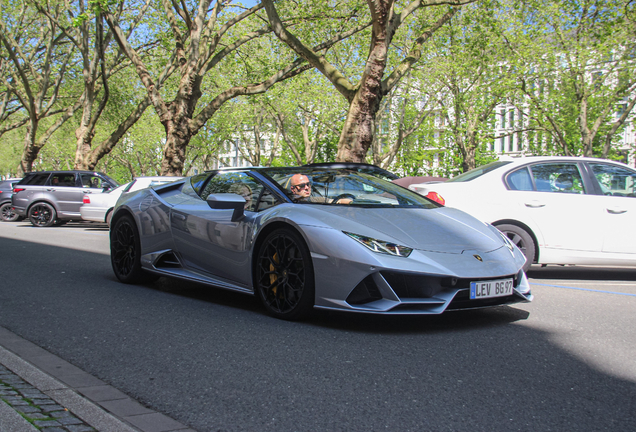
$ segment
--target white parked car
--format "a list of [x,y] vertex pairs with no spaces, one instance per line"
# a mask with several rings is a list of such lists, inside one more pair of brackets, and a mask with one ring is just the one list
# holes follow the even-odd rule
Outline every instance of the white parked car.
[[86,194],[83,198],[83,204],[80,208],[81,219],[89,221],[106,222],[109,226],[112,211],[117,201],[122,194],[146,188],[152,186],[167,183],[181,179],[184,177],[170,176],[149,176],[145,177],[137,177],[133,180],[108,192],[100,194]]
[[497,227],[523,251],[528,259],[526,270],[531,263],[621,266],[636,266],[636,170],[624,164],[601,159],[576,157],[527,157],[494,162],[475,169],[442,183],[432,182],[409,185],[410,189],[450,207],[455,207]]

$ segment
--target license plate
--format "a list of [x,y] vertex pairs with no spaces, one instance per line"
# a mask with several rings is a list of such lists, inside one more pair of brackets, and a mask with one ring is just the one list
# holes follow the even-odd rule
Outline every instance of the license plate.
[[470,283],[470,299],[478,299],[498,297],[510,295],[513,293],[513,279],[500,279],[502,280],[497,280],[473,282]]

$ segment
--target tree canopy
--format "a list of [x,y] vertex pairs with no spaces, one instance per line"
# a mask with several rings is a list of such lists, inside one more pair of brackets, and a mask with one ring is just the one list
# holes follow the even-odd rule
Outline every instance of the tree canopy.
[[409,0],[352,1],[264,0],[245,4],[237,0],[116,0],[17,0],[0,6],[0,176],[15,176],[34,169],[55,168],[101,169],[123,179],[142,174],[185,174],[219,165],[221,156],[232,142],[243,159],[255,165],[287,165],[331,160],[371,162],[402,174],[451,174],[473,168],[501,154],[557,154],[623,158],[635,149],[617,146],[625,130],[631,130],[636,99],[636,4],[629,0]]

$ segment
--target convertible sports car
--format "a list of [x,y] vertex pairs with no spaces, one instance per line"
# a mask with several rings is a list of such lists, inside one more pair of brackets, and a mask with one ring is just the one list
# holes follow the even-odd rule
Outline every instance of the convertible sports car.
[[115,207],[111,224],[110,241],[112,266],[118,279],[125,283],[144,283],[165,275],[259,296],[271,316],[290,320],[303,318],[315,308],[381,314],[437,314],[450,310],[478,308],[533,300],[523,268],[526,259],[522,252],[495,228],[459,210],[444,207],[416,193],[375,176],[348,169],[297,167],[293,168],[255,168],[206,172],[168,184],[155,186],[122,196]]

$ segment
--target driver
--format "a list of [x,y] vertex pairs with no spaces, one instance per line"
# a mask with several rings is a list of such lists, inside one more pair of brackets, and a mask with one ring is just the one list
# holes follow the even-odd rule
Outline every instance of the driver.
[[[311,183],[306,175],[300,174],[295,174],[291,177],[290,184],[290,189],[294,195],[293,197],[294,201],[299,202],[328,203],[333,203],[333,199],[327,197],[317,196],[312,196],[312,190]],[[348,198],[341,198],[335,203],[340,204],[350,204],[352,200]]]

